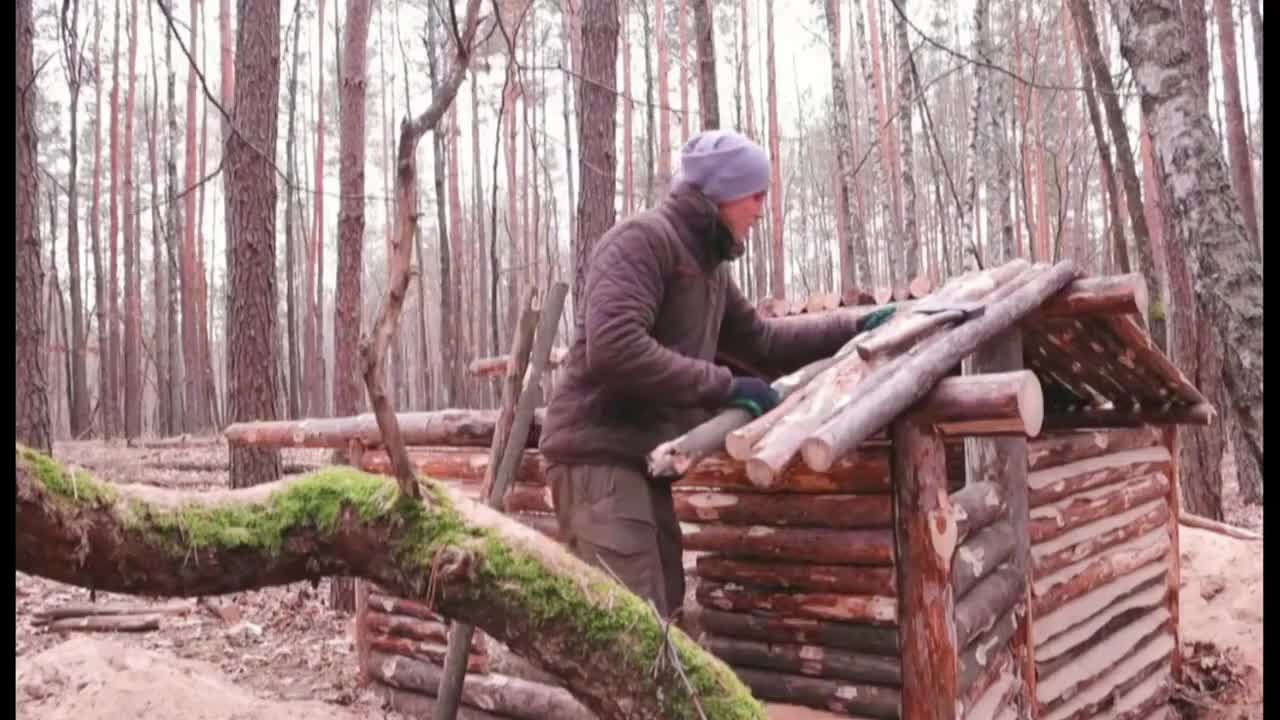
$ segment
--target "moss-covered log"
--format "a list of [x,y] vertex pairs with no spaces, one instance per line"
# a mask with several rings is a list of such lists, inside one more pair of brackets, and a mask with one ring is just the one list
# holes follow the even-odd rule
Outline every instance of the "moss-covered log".
[[16,570],[72,584],[120,593],[171,596],[215,595],[338,575],[364,578],[397,595],[423,599],[448,617],[476,625],[540,668],[559,677],[571,693],[602,718],[693,718],[701,707],[708,718],[764,718],[763,708],[729,669],[673,627],[669,637],[688,683],[670,662],[654,664],[664,650],[664,628],[650,607],[602,573],[586,565],[545,537],[433,483],[423,482],[421,502],[401,495],[391,479],[344,468],[328,469],[308,476],[235,491],[183,492],[138,485],[110,485],[82,472],[70,472],[46,456],[20,446],[16,450]]

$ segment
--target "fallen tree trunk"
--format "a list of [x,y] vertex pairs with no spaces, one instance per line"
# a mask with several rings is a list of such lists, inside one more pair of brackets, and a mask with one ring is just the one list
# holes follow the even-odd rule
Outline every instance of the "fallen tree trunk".
[[[229,425],[223,433],[231,446],[275,447],[310,447],[346,449],[352,440],[368,447],[378,447],[384,444],[374,414],[367,414],[333,418],[311,418],[299,420],[242,422]],[[438,411],[397,413],[401,436],[407,445],[434,445],[480,447],[487,448],[491,446],[498,410],[447,409]],[[543,412],[539,410],[535,414],[527,446],[536,447],[540,431]]]
[[[395,594],[418,598],[454,621],[471,622],[541,668],[558,676],[573,695],[602,718],[697,718],[694,696],[710,717],[763,717],[763,711],[732,672],[674,627],[668,631],[648,605],[553,542],[487,508],[429,482],[422,483],[420,501],[398,494],[394,481],[345,468],[239,490],[188,493],[136,485],[112,486],[78,472],[74,477],[49,457],[19,446],[15,463],[16,508],[15,561],[19,571],[102,591],[167,596],[215,595],[338,575],[364,578]],[[652,665],[665,643],[679,660],[688,684],[670,662],[654,674]]]
[[73,631],[88,632],[143,632],[159,630],[160,618],[156,615],[121,615],[119,616],[94,616],[75,618],[67,618],[53,621],[44,626],[48,632],[69,632]]

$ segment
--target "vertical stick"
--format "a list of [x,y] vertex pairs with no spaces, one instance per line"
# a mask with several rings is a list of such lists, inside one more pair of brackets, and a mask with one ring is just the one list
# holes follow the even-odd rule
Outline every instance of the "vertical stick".
[[[1168,606],[1172,622],[1175,648],[1180,648],[1180,601],[1179,594],[1181,577],[1179,528],[1181,511],[1180,474],[1180,465],[1178,461],[1180,450],[1180,426],[1170,425],[1162,429],[1163,440],[1172,458],[1168,500],[1169,506],[1170,536],[1172,552],[1169,559],[1168,596]],[[1173,652],[1171,667],[1175,682],[1180,681],[1182,677],[1181,658],[1180,652]]]
[[[1029,717],[1038,717],[1038,706],[1036,702],[1031,607],[1029,512],[1027,478],[1027,453],[1025,436],[972,439],[968,447],[974,451],[969,459],[971,466],[970,481],[986,481],[1001,485],[1008,502],[1009,519],[1015,536],[1015,551],[1013,562],[1026,579],[1024,596],[1015,609],[1015,613],[1022,616],[1020,624],[1012,640],[1012,651],[1016,669],[1020,671]],[[977,350],[973,356],[973,373],[1003,372],[1023,369],[1022,337],[1019,330],[1013,328],[997,336]]]
[[948,578],[957,537],[956,522],[948,499],[945,454],[942,438],[934,427],[899,419],[892,427],[892,475],[894,494],[896,564],[898,577],[902,675],[902,720],[938,720],[957,717],[958,654],[953,590]]

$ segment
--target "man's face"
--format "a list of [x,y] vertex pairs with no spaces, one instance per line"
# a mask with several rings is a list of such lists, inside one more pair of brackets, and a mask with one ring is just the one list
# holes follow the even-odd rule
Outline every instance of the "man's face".
[[730,231],[736,243],[741,244],[745,243],[748,232],[763,216],[766,193],[760,192],[727,202],[719,205],[719,214],[722,221]]

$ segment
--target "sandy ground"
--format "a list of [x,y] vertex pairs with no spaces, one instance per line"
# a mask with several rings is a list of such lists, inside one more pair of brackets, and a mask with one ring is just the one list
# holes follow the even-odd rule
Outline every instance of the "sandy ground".
[[[101,720],[124,717],[146,720],[177,717],[211,720],[402,718],[370,691],[357,688],[350,617],[327,609],[328,586],[304,583],[224,596],[202,604],[187,599],[188,609],[163,616],[159,631],[110,634],[51,633],[32,622],[37,610],[90,600],[88,590],[16,573],[16,717],[34,720]],[[1263,587],[1262,545],[1187,527],[1181,529],[1181,625],[1186,682],[1179,690],[1177,706],[1186,718],[1262,719]],[[186,447],[150,448],[85,442],[57,444],[54,454],[114,481],[141,482],[197,490],[225,486],[226,449],[222,444],[194,444]],[[1231,487],[1227,490],[1228,521],[1261,531],[1262,508],[1242,508]],[[325,463],[327,451],[291,449],[283,456],[287,472],[302,472]],[[804,708],[772,705],[769,716],[775,720],[825,720],[837,716]],[[98,593],[96,602],[172,606],[174,602]]]

